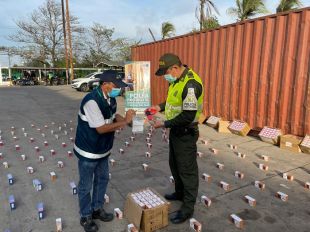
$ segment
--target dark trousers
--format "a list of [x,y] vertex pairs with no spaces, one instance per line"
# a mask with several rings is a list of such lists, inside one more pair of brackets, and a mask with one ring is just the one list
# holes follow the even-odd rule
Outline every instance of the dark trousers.
[[186,214],[190,214],[194,212],[194,207],[196,200],[198,192],[199,183],[197,159],[197,147],[196,143],[198,139],[199,135],[198,128],[184,129],[178,129],[172,128],[170,132],[169,139],[169,165],[173,176],[175,181],[175,191],[178,196],[183,197],[183,204],[181,208],[182,212]]

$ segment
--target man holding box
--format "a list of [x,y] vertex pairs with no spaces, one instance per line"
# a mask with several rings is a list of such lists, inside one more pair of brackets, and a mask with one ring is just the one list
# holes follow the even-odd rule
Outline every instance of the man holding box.
[[199,76],[190,68],[182,64],[178,56],[174,54],[168,53],[160,57],[159,64],[159,68],[156,73],[157,76],[163,76],[169,83],[169,88],[166,102],[151,107],[146,111],[165,111],[166,122],[155,121],[154,128],[171,128],[169,138],[169,165],[175,181],[175,192],[171,194],[166,194],[165,197],[168,200],[179,200],[183,202],[181,209],[177,212],[175,216],[171,218],[171,222],[175,224],[181,223],[192,217],[198,192],[199,179],[198,176],[198,167],[196,158],[197,148],[196,143],[199,137],[198,124],[199,117],[202,111],[203,99],[203,84]]
[[[122,87],[126,87],[126,84],[117,78],[117,71],[109,70],[100,75],[100,86],[85,96],[81,103],[80,110],[78,116],[78,123],[74,148],[74,153],[79,159],[78,163],[79,177],[78,193],[80,212],[80,223],[86,232],[94,232],[98,231],[98,227],[92,219],[99,219],[106,222],[113,220],[113,214],[107,213],[103,210],[104,198],[109,178],[109,173],[108,158],[113,147],[114,135],[114,131],[131,123],[135,112],[131,110],[127,111],[125,118],[116,113],[117,105],[115,97],[119,95]],[[92,189],[92,197],[90,195]]]

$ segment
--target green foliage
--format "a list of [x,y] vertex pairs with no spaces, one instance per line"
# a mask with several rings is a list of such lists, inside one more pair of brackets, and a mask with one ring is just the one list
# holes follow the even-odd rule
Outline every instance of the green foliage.
[[285,12],[291,10],[300,8],[302,5],[300,0],[281,0],[276,10],[278,12],[276,13]]
[[240,21],[246,20],[253,17],[257,14],[261,14],[268,13],[268,12],[265,6],[264,0],[236,0],[236,7],[232,7],[227,10],[227,13],[230,15],[237,17],[237,20]]

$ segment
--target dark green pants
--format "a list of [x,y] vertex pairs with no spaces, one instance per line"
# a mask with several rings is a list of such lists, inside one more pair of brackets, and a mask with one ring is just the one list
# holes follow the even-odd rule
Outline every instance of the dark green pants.
[[183,204],[181,208],[183,213],[193,213],[196,200],[198,192],[199,183],[197,159],[197,147],[196,143],[199,135],[198,128],[188,130],[183,128],[184,129],[178,129],[172,128],[170,132],[169,139],[169,165],[173,176],[175,181],[175,191],[178,196],[183,197]]

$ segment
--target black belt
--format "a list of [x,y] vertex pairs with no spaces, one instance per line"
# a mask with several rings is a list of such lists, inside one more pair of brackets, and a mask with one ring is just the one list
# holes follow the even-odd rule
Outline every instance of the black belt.
[[183,127],[173,127],[171,128],[171,132],[177,135],[177,134],[181,135],[190,134],[194,135],[198,130],[198,122],[194,122],[196,123],[193,123],[187,126]]

